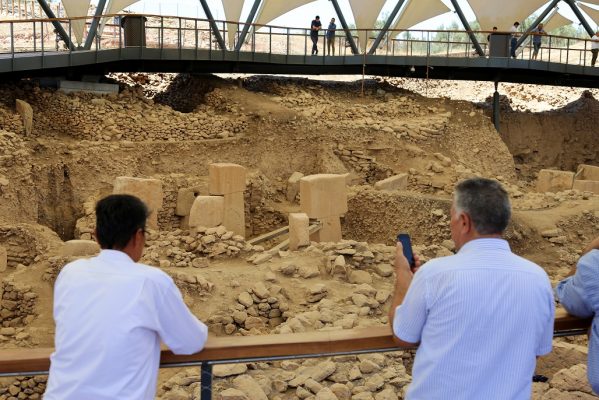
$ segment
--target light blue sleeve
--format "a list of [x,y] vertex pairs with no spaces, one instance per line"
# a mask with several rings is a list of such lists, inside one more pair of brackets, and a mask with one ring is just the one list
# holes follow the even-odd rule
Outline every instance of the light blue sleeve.
[[578,261],[576,273],[572,276],[565,279],[558,284],[555,290],[556,296],[558,300],[570,314],[580,317],[592,317],[599,306],[599,250],[594,250],[584,256]]
[[544,326],[543,332],[540,338],[536,353],[537,356],[542,356],[550,353],[552,349],[554,330],[555,308],[554,296],[551,290],[551,285],[547,277],[546,302],[546,312],[542,314],[545,315]]
[[402,304],[396,308],[393,324],[393,331],[395,336],[405,342],[412,343],[418,343],[421,341],[422,331],[426,322],[428,314],[426,286],[427,287],[424,271],[420,270],[414,277]]

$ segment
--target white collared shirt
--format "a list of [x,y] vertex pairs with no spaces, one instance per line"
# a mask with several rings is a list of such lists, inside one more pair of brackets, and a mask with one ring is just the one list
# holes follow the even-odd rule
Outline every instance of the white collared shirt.
[[160,341],[164,342],[175,354],[193,354],[203,349],[207,336],[207,327],[190,312],[184,303],[180,292],[170,277],[159,269],[135,263],[123,251],[103,250],[97,257],[73,262],[63,268],[56,281],[54,292],[54,318],[56,323],[55,350],[51,357],[51,368],[44,400],[112,400],[116,399],[139,400],[154,400],[160,357]]
[[499,239],[478,239],[466,243],[456,255],[433,260],[424,265],[415,275],[402,305],[396,309],[393,327],[394,334],[403,341],[420,344],[416,354],[413,370],[413,381],[408,390],[406,398],[412,400],[468,400],[472,399],[515,400],[530,400],[532,379],[536,363],[536,357],[550,352],[552,347],[554,311],[554,303],[551,285],[547,275],[541,267],[512,253],[507,242]]

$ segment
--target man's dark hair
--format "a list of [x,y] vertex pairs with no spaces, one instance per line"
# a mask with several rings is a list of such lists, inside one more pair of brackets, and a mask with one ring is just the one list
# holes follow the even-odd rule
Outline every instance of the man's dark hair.
[[482,178],[473,178],[461,182],[456,186],[455,193],[455,207],[457,212],[463,212],[469,215],[473,222],[475,228],[478,233],[484,235],[500,234],[504,232],[509,222],[511,215],[511,208],[508,194],[498,181]]
[[520,23],[516,21],[514,24],[514,26],[519,26],[520,24]]
[[318,15],[314,18],[316,19],[320,19],[320,17]]
[[121,194],[119,195],[110,195],[100,200],[96,205],[96,238],[102,249],[123,249],[139,229],[145,230],[147,217],[149,216],[149,211],[145,203],[135,196]]

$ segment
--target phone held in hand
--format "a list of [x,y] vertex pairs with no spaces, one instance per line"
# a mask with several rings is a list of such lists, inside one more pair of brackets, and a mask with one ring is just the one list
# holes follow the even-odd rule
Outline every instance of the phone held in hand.
[[411,268],[415,268],[415,261],[413,253],[410,235],[406,233],[400,233],[397,237],[397,241],[401,243],[403,248],[403,253],[407,260]]

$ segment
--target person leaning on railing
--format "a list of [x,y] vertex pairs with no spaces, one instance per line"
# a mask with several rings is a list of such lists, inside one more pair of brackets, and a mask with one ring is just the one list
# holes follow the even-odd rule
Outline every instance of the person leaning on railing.
[[583,252],[576,266],[573,270],[571,276],[561,281],[557,286],[555,292],[558,300],[571,315],[584,318],[593,317],[593,321],[589,334],[588,368],[587,373],[589,381],[594,392],[599,394],[599,236],[591,242]]
[[203,348],[207,338],[207,327],[189,311],[172,279],[161,270],[137,263],[142,256],[145,243],[145,230],[148,208],[138,197],[123,195],[111,195],[99,201],[96,206],[96,238],[102,249],[99,255],[93,258],[74,261],[63,268],[56,281],[54,290],[55,350],[51,357],[51,364],[45,400],[154,400],[160,357],[160,344],[162,340],[175,354],[194,354]]
[[599,52],[599,29],[591,39],[591,49],[592,55],[591,66],[593,66],[594,68]]
[[413,381],[408,389],[406,399],[451,400],[467,399],[530,400],[536,357],[549,353],[552,348],[555,306],[549,277],[541,267],[512,253],[509,244],[501,238],[510,220],[511,208],[507,193],[497,181],[480,178],[462,181],[456,187],[451,212],[450,230],[458,254],[432,260],[422,266],[417,259],[413,274],[398,242],[395,257],[396,282],[393,301],[389,316],[396,343],[404,348],[419,344],[413,367]]

